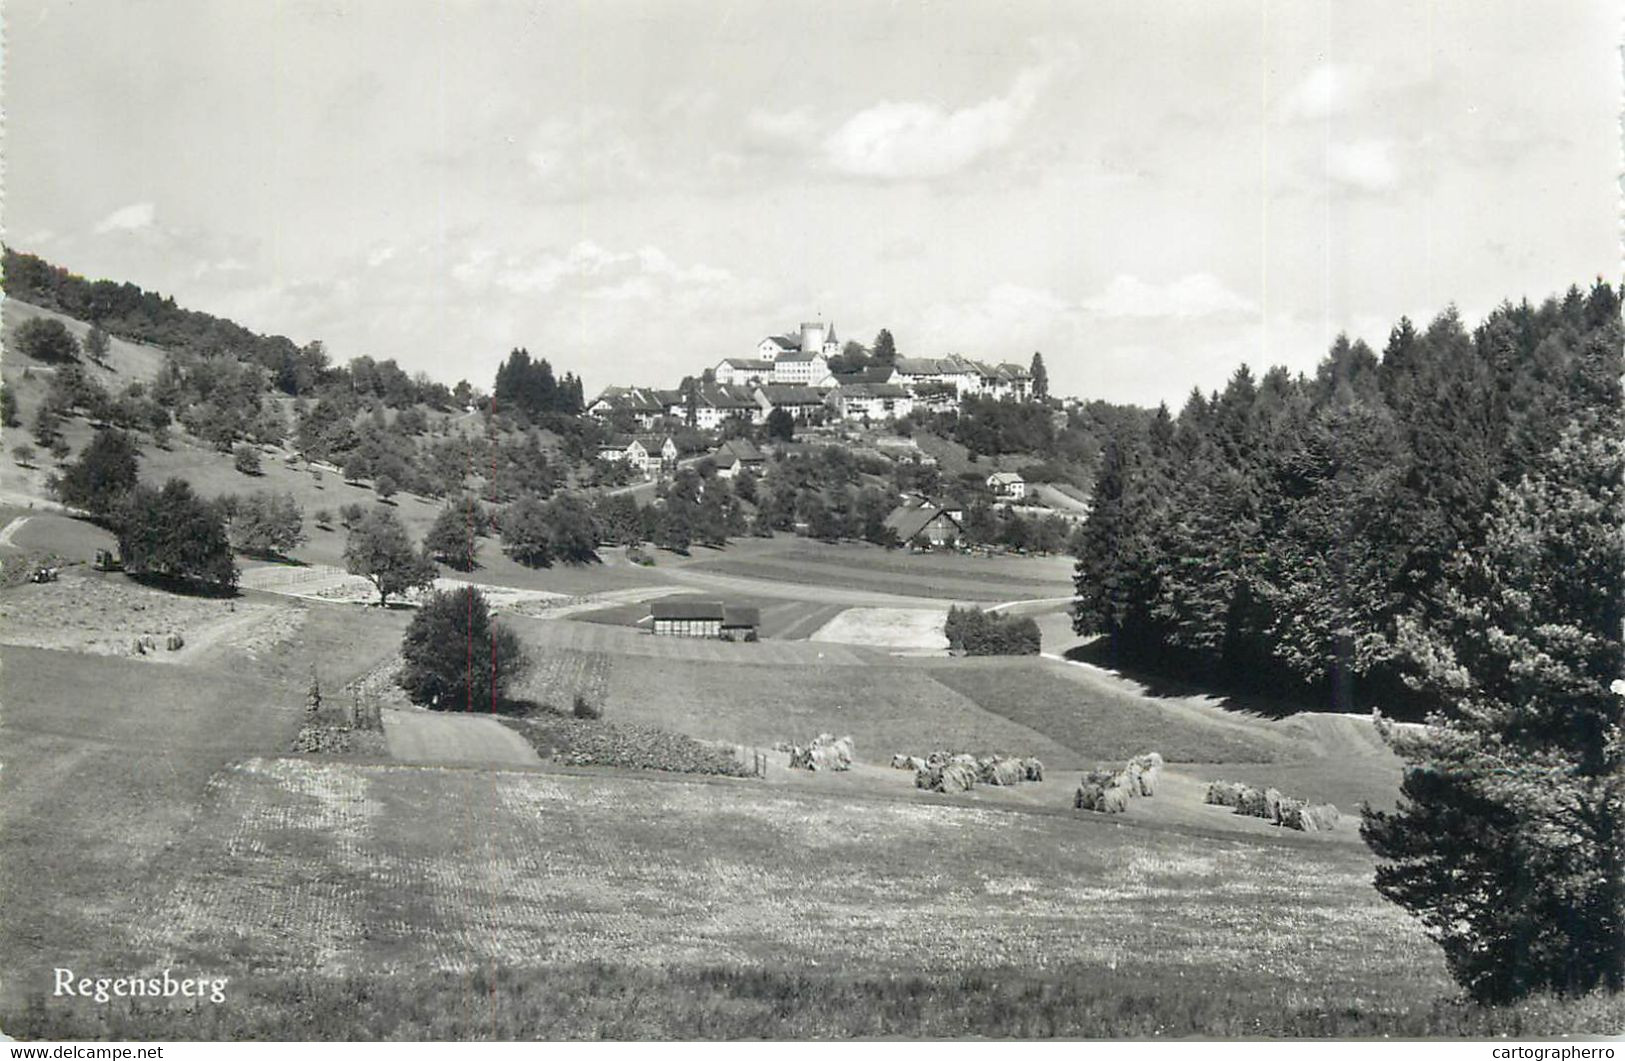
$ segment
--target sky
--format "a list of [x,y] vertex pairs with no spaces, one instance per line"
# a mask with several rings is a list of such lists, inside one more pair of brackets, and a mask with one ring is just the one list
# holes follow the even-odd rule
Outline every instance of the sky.
[[1608,3],[1415,2],[975,0],[585,0],[527,3],[486,0],[149,0],[137,3],[6,0],[4,241],[89,277],[133,282],[267,333],[323,342],[339,361],[364,354],[484,388],[515,345],[583,377],[589,393],[611,382],[666,386],[808,319],[832,320],[843,341],[890,329],[902,354],[1026,361],[1042,350],[1056,394],[1150,404],[1221,386],[1238,364],[1311,371],[1339,331],[1380,346],[1401,314],[1424,322],[1452,302],[1472,322],[1505,299],[1540,298],[1620,272],[1620,8]]

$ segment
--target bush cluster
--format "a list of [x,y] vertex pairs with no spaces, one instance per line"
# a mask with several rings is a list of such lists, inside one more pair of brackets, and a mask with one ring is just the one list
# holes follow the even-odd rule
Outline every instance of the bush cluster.
[[1034,655],[1039,653],[1041,645],[1040,631],[1034,619],[1015,616],[1006,616],[973,607],[964,608],[950,607],[944,630],[952,650],[967,655]]

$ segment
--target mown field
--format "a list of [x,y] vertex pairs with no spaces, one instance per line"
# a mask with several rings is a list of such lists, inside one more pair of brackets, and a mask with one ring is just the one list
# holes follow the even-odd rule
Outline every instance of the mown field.
[[915,553],[857,544],[834,546],[804,539],[784,538],[731,549],[714,558],[699,560],[690,565],[693,570],[748,577],[791,585],[820,586],[948,600],[994,602],[1064,596],[1071,592],[1071,561],[1067,558],[986,557],[953,553]]
[[[767,788],[759,782],[652,782],[643,779],[347,765],[256,759],[226,769],[210,783],[196,818],[163,867],[110,912],[104,943],[140,970],[182,966],[233,977],[233,1006],[251,1010],[289,977],[349,973],[419,984],[499,970],[544,992],[551,976],[578,977],[583,966],[688,973],[708,969],[862,979],[898,974],[1025,976],[1063,983],[1079,975],[1103,994],[1155,993],[1175,1001],[1169,1012],[1246,968],[1250,998],[1292,1011],[1335,1009],[1358,997],[1366,1010],[1397,1012],[1449,990],[1436,953],[1413,924],[1369,889],[1369,864],[1358,848],[1164,834],[1074,815],[837,797]],[[649,990],[651,1018],[666,1021],[683,1002]],[[402,1010],[389,1034],[413,1034],[426,1015]],[[810,1016],[786,999],[786,1023]]]

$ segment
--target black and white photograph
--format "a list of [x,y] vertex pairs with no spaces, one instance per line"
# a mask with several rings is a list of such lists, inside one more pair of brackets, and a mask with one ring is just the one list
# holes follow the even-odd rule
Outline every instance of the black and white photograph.
[[[1222,1041],[1420,1042],[1492,1058],[1532,1042],[1608,1059],[1625,1026],[1625,327],[1622,321],[1622,5],[1615,0],[1379,0],[3,0],[0,363],[0,1034],[12,1056],[204,1057],[192,1043],[425,1041],[476,1054],[508,1041],[945,1043],[1118,1040],[1189,1058]],[[124,1055],[24,1053],[28,1044],[128,1044]]]

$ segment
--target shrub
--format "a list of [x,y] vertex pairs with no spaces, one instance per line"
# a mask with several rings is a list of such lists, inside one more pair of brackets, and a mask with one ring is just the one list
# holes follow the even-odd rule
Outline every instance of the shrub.
[[944,629],[952,650],[968,655],[1036,655],[1041,647],[1041,635],[1036,622],[1030,618],[988,612],[976,607],[960,608],[956,606],[950,608]]
[[351,529],[361,521],[366,513],[362,505],[353,502],[342,505],[339,510],[341,524],[347,529]]
[[55,363],[76,361],[80,350],[79,344],[67,327],[60,321],[49,318],[34,318],[24,323],[15,334],[15,344],[19,352],[35,360]]
[[251,476],[259,476],[262,472],[260,454],[254,446],[243,442],[233,448],[233,466],[238,472]]
[[413,702],[435,710],[456,711],[491,710],[502,703],[511,684],[523,674],[529,664],[515,634],[492,621],[485,595],[475,586],[466,586],[453,591],[433,593],[415,615],[404,636],[401,649],[404,665],[398,680]]
[[602,710],[590,702],[582,694],[577,694],[574,698],[572,714],[575,718],[592,720],[602,718]]
[[315,511],[314,516],[315,523],[320,527],[324,529],[330,529],[333,521],[333,515],[330,510],[323,508]]
[[36,453],[32,446],[25,444],[20,444],[12,448],[14,458],[19,465],[25,467],[31,467],[36,457]]

